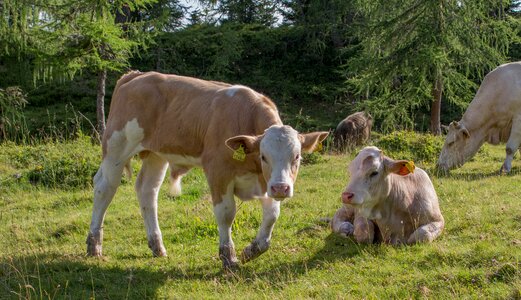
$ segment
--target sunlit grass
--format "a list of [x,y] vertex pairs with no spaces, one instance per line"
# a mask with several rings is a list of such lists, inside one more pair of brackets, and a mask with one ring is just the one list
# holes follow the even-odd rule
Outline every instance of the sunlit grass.
[[[340,194],[348,179],[346,167],[352,156],[346,155],[326,155],[315,163],[302,166],[296,186],[295,198],[283,202],[281,216],[276,226],[270,250],[235,273],[223,273],[218,256],[218,236],[205,178],[201,170],[192,170],[184,180],[184,195],[177,198],[168,197],[166,184],[161,188],[159,218],[168,254],[167,258],[153,258],[147,244],[144,227],[132,182],[122,184],[107,213],[105,224],[104,258],[87,258],[85,240],[90,220],[92,197],[90,188],[52,188],[32,184],[23,176],[32,166],[15,165],[7,156],[9,144],[0,147],[0,279],[0,298],[130,298],[134,299],[153,298],[231,299],[242,298],[442,298],[521,298],[521,161],[514,160],[513,174],[497,176],[504,156],[504,146],[487,146],[472,160],[446,177],[432,177],[446,222],[446,229],[442,236],[431,244],[397,247],[382,245],[358,245],[351,240],[332,235],[324,218],[331,217],[340,205]],[[234,228],[234,240],[239,252],[255,237],[262,216],[259,202],[240,202]],[[134,169],[138,170],[139,162],[133,161]],[[97,146],[87,150],[99,153]],[[425,169],[430,172],[433,165],[425,165]]]

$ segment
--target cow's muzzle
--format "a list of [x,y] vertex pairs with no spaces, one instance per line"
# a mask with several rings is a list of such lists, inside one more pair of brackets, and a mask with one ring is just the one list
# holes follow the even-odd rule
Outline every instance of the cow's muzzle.
[[275,183],[277,184],[272,184],[270,188],[270,194],[269,196],[276,199],[282,199],[287,198],[292,196],[291,193],[291,188],[289,184],[285,183]]
[[354,199],[354,194],[350,192],[343,192],[341,198],[342,198],[342,202],[346,204],[351,204],[353,199]]

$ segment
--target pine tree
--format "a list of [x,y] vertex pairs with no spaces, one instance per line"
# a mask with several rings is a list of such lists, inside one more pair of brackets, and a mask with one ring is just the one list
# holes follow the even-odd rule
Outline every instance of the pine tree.
[[221,23],[229,22],[243,24],[259,24],[267,26],[272,26],[277,22],[277,18],[276,14],[279,6],[279,0],[198,0],[204,6],[209,7],[213,10],[214,18]]
[[348,84],[354,93],[365,100],[360,103],[359,107],[369,111],[382,122],[382,130],[393,129],[399,125],[413,128],[413,114],[423,107],[431,105],[430,131],[434,134],[440,134],[440,111],[442,98],[461,107],[465,106],[475,85],[472,81],[473,74],[480,78],[487,72],[507,60],[508,47],[517,37],[517,20],[511,17],[506,9],[510,2],[506,1],[466,0],[386,0],[366,1],[358,0],[356,6],[360,16],[357,36],[360,42],[357,49],[358,54],[346,64],[346,73],[349,79]]
[[98,129],[101,135],[105,128],[104,96],[107,71],[120,71],[128,66],[128,61],[132,54],[150,41],[153,24],[139,21],[137,10],[146,10],[156,0],[87,0],[83,1],[69,0],[3,0],[0,24],[1,50],[0,54],[17,53],[19,57],[29,58],[33,66],[35,80],[42,80],[71,78],[79,71],[86,69],[96,72],[98,76],[97,115]]

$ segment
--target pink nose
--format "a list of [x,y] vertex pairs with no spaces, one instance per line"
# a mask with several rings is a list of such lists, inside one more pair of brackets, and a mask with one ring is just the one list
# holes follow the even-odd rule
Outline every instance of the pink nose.
[[352,201],[354,197],[354,194],[349,192],[343,192],[342,195],[342,202],[346,204],[350,204]]
[[273,184],[271,187],[272,195],[275,197],[289,197],[290,187],[288,184],[284,183],[276,183],[278,184]]

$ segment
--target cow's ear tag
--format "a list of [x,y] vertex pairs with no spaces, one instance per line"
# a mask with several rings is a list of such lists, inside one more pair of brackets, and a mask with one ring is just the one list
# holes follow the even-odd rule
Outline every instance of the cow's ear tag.
[[322,142],[319,142],[315,147],[314,151],[312,152],[318,152],[322,150],[323,148]]
[[240,161],[242,162],[245,161],[246,155],[244,148],[245,147],[241,144],[238,149],[237,149],[233,152],[233,156],[231,157],[235,160]]
[[413,161],[409,161],[403,165],[400,169],[398,173],[403,176],[408,174],[410,173],[414,173],[415,167],[414,163]]

